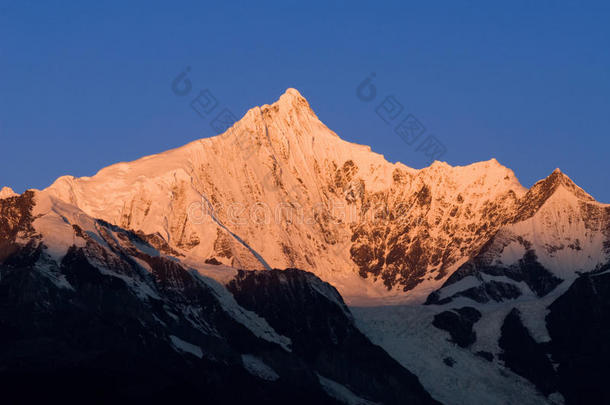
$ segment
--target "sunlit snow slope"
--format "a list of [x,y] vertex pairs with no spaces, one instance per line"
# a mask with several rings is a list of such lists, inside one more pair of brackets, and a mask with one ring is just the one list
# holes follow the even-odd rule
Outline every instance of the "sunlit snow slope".
[[[462,167],[452,167],[440,161],[418,171],[399,163],[390,163],[367,147],[343,141],[317,118],[305,99],[295,89],[288,89],[277,102],[252,109],[226,133],[215,137],[198,140],[179,148],[131,162],[111,165],[89,178],[60,177],[46,192],[77,206],[89,215],[123,227],[148,234],[157,234],[188,260],[219,262],[241,268],[296,267],[311,271],[335,285],[350,303],[398,302],[410,299],[422,301],[503,227],[513,224],[518,213],[541,209],[509,170],[494,159]],[[581,251],[570,258],[592,268],[602,260],[600,251],[590,252]],[[594,230],[596,243],[603,244],[608,237]],[[542,226],[536,217],[529,226],[537,230]],[[542,264],[553,264],[552,258]]]

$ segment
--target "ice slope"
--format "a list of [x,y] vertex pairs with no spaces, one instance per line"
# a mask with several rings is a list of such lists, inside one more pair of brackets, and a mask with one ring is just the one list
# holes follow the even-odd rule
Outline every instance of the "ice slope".
[[[461,348],[447,341],[447,336],[431,325],[432,319],[435,312],[433,308],[418,306],[399,306],[381,307],[353,307],[352,310],[359,326],[372,341],[382,347],[403,365],[414,371],[424,386],[434,398],[447,405],[455,405],[470,404],[474,405],[495,404],[553,404],[553,399],[548,399],[538,393],[528,381],[506,369],[473,354],[470,350]],[[455,361],[451,367],[443,362],[447,357]]]

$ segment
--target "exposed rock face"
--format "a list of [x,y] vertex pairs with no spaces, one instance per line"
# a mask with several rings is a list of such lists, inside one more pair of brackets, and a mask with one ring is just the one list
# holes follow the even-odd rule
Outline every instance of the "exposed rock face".
[[[192,401],[196,399],[224,404],[238,404],[246,401],[278,403],[319,401],[333,403],[318,385],[316,376],[282,349],[273,349],[227,315],[207,288],[191,286],[189,296],[180,295],[193,313],[178,311],[181,305],[166,298],[144,302],[119,278],[102,274],[87,261],[80,250],[70,251],[62,264],[62,272],[66,274],[75,290],[60,289],[35,269],[2,269],[0,293],[3,299],[0,320],[2,331],[0,357],[3,367],[1,373],[4,400],[30,402],[36,400],[76,402],[95,394],[97,400],[107,401],[148,400]],[[261,350],[287,368],[274,365],[286,383],[279,386],[251,375],[241,364],[241,350]],[[238,382],[239,390],[226,390],[227,381]],[[190,352],[177,345],[184,342],[185,347],[201,348]],[[302,392],[302,397],[294,398],[290,390]],[[206,325],[214,328],[215,334],[203,331]],[[32,381],[37,381],[37,390],[30,389]]]
[[512,222],[520,222],[528,219],[535,215],[541,207],[545,204],[548,199],[552,197],[559,188],[563,188],[578,199],[587,202],[596,202],[593,198],[583,190],[572,182],[569,178],[558,169],[556,169],[545,179],[538,182],[529,190],[524,199],[525,202],[520,207]]
[[[20,196],[15,196],[0,200],[0,262],[5,261],[18,260],[19,253],[25,250],[31,253],[37,250],[37,240],[39,237],[32,226],[33,218],[32,211],[34,204],[33,198],[34,192],[27,192]],[[25,248],[17,244],[18,239],[29,240]]]
[[[471,253],[489,238],[508,218],[517,201],[517,195],[521,190],[511,173],[494,161],[479,163],[478,167],[454,168],[438,163],[414,175],[403,173],[394,187],[388,191],[385,197],[375,195],[383,204],[383,215],[376,221],[356,225],[352,237],[354,243],[351,248],[352,259],[358,264],[361,276],[380,276],[388,288],[398,285],[405,291],[411,290],[424,280],[442,280],[460,259]],[[491,192],[487,195],[479,194],[473,190],[475,184],[482,184]],[[376,201],[365,201],[363,207],[380,204]]]
[[434,402],[421,387],[416,377],[404,369],[380,348],[374,345],[356,328],[351,313],[336,290],[313,275],[296,269],[254,272],[240,271],[236,278],[228,284],[228,288],[233,294],[239,304],[265,318],[277,332],[291,338],[293,352],[301,357],[322,375],[350,388],[360,396],[376,403],[392,404],[417,403],[430,403]]
[[549,359],[543,346],[535,341],[531,336],[528,330],[524,327],[518,310],[513,309],[504,320],[501,331],[501,336],[499,340],[499,346],[503,351],[500,355],[500,359],[503,360],[506,366],[518,374],[532,381],[541,392],[547,395],[557,390],[557,381],[554,369]]
[[468,347],[476,341],[476,334],[471,327],[481,318],[481,313],[473,307],[462,307],[462,308],[446,311],[436,314],[433,321],[433,325],[438,328],[449,332],[451,337],[451,341],[464,348]]
[[608,260],[608,251],[610,219],[610,206],[598,203],[573,183],[567,176],[557,170],[547,178],[535,184],[522,199],[520,205],[509,223],[499,229],[477,252],[446,280],[441,289],[434,292],[428,297],[427,304],[444,304],[458,297],[465,296],[479,302],[514,300],[524,294],[543,297],[550,293],[563,281],[570,283],[576,278],[578,273],[596,270]]

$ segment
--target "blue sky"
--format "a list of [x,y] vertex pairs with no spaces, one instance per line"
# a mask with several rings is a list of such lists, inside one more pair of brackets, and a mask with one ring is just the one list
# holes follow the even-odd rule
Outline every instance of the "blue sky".
[[[219,102],[239,116],[252,106],[273,102],[287,87],[295,87],[306,97],[322,121],[346,140],[369,145],[390,160],[418,168],[427,165],[428,159],[415,145],[407,145],[374,111],[386,96],[394,96],[408,114],[413,114],[448,150],[441,159],[457,166],[494,157],[513,170],[526,187],[559,167],[599,201],[610,202],[608,153],[610,141],[610,3],[545,1],[500,3],[484,2],[212,2],[86,2],[61,3],[0,0],[0,157],[0,185],[9,185],[19,192],[27,188],[44,188],[60,175],[90,176],[106,165],[163,151],[215,133],[207,120],[190,110],[188,97],[177,97],[171,90],[171,81],[188,66],[193,89],[209,89]],[[377,99],[366,103],[356,97],[356,87],[374,71]]]

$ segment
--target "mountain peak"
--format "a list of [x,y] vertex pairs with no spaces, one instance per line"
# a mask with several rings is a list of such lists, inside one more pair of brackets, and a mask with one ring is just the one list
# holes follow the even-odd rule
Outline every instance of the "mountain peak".
[[307,113],[315,116],[307,100],[303,97],[299,91],[293,88],[288,88],[279,98],[276,102],[270,105],[264,105],[260,108],[264,111],[275,110],[284,113],[299,112],[303,111]]
[[573,182],[571,178],[569,177],[558,168],[556,168],[549,176],[535,184],[532,189],[552,191],[553,194],[557,188],[562,187],[578,198],[584,200],[591,201],[595,201],[594,198]]
[[18,194],[13,191],[10,187],[4,187],[0,189],[0,199],[8,198],[9,197],[17,196]]
[[[276,159],[280,148],[287,153],[290,148],[302,142],[311,143],[312,138],[322,139],[330,137],[335,138],[339,137],[321,122],[306,100],[299,91],[293,88],[288,88],[275,102],[255,107],[249,110],[233,127],[240,128],[240,132],[246,129],[253,139],[253,148],[264,144],[267,149],[272,149]],[[235,131],[226,131],[230,134]]]
[[311,108],[307,100],[303,97],[299,91],[293,88],[288,88],[276,101],[270,104],[265,104],[251,108],[235,125],[249,127],[262,118],[264,122],[270,123],[279,121],[282,122],[289,122],[291,126],[300,123],[315,121],[319,122],[318,118]]
[[297,98],[304,99],[304,98],[298,90],[294,88],[287,88],[283,95],[279,97],[281,98],[279,99],[286,98]]
[[[565,198],[565,195],[570,195],[578,200],[589,202],[596,202],[596,200],[573,182],[573,181],[557,167],[550,175],[534,184],[528,191],[523,199],[525,203],[520,209],[518,214],[515,217],[514,221],[517,222],[527,219],[532,216],[550,199],[555,195]],[[561,191],[566,194],[559,193]]]

